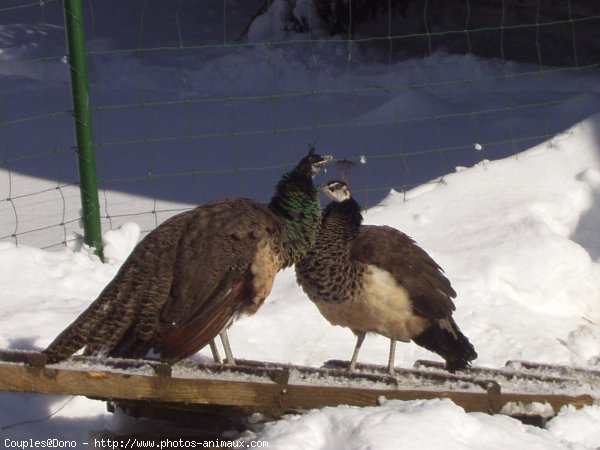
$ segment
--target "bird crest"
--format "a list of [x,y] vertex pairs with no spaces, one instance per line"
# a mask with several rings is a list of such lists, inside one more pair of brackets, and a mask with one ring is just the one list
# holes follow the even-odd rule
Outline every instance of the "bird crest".
[[345,158],[335,162],[338,170],[341,176],[342,180],[345,184],[349,185],[349,174],[352,169],[356,166],[356,163]]

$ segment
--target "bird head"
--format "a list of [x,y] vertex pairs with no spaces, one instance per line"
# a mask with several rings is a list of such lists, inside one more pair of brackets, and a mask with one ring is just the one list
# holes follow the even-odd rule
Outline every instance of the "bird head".
[[347,183],[343,181],[336,180],[332,180],[325,184],[319,186],[320,189],[331,199],[336,202],[342,202],[351,198],[352,197],[350,189]]
[[315,153],[315,148],[311,146],[308,155],[303,158],[297,166],[295,170],[299,172],[303,175],[311,179],[315,177],[320,171],[325,164],[333,159],[333,157],[329,155],[322,156]]

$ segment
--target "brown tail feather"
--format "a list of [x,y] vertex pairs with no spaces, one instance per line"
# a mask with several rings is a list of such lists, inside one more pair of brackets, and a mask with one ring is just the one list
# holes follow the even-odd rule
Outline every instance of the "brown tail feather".
[[66,329],[61,332],[43,352],[48,358],[48,363],[55,363],[64,360],[88,344],[90,336],[94,330],[99,328],[102,323],[105,319],[107,312],[104,302],[98,299],[77,317]]
[[157,241],[163,245],[159,234],[155,234],[153,239],[147,239],[141,243],[123,265],[115,277],[104,289],[95,301],[44,350],[50,362],[60,362],[84,347],[87,355],[105,354],[115,356],[115,349],[122,345],[122,340],[129,335],[135,337],[135,344],[127,347],[125,351],[118,352],[120,357],[143,357],[151,347],[152,343],[147,340],[157,332],[158,310],[162,307],[170,289],[172,274],[168,262],[172,260],[174,250],[161,248],[160,257],[154,255],[150,252]]

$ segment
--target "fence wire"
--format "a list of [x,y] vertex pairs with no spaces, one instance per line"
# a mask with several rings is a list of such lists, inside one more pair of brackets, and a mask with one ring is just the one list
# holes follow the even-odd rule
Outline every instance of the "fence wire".
[[[380,202],[391,188],[402,192],[424,183],[436,183],[445,174],[480,161],[511,156],[547,140],[600,109],[594,81],[600,69],[600,8],[581,1],[552,2],[548,0],[504,1],[397,1],[219,0],[166,2],[158,0],[85,0],[84,5],[101,212],[104,230],[134,220],[147,232],[172,214],[206,202],[230,196],[246,196],[267,202],[281,173],[291,167],[313,143],[319,151],[360,162],[350,177],[354,192],[365,208]],[[14,2],[0,7],[0,35],[7,47],[0,74],[4,80],[0,97],[0,239],[44,247],[66,244],[80,233],[76,167],[60,1]],[[337,6],[338,18],[326,21],[325,4]],[[31,220],[31,208],[40,212]]]

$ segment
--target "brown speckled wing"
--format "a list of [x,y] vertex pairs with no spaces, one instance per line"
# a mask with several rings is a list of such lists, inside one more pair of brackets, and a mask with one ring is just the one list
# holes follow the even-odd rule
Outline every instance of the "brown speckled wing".
[[143,357],[152,348],[163,352],[172,360],[194,353],[216,336],[233,316],[243,311],[252,289],[252,278],[248,275],[259,243],[268,238],[273,242],[277,241],[278,223],[267,207],[250,200],[237,198],[208,204],[178,215],[166,221],[146,236],[138,245],[116,275],[99,296],[68,328],[63,331],[45,351],[51,361],[60,361],[85,346],[85,354],[102,354],[125,357]]
[[[240,313],[245,303],[253,296],[252,285],[252,276],[249,268],[241,276],[231,273],[230,278],[236,282],[226,290],[217,289],[214,297],[207,299],[204,303],[204,308],[189,316],[187,320],[175,327],[165,327],[163,334],[156,346],[156,350],[164,361],[178,361],[195,353],[204,347],[222,331],[234,317]],[[231,285],[231,280],[224,280],[224,285]]]
[[[251,268],[261,243],[275,238],[278,224],[272,213],[263,205],[243,198],[215,203],[200,209],[183,234],[179,244],[169,301],[161,313],[160,337],[156,347],[163,359],[175,360],[193,354],[207,344],[237,315],[254,309],[255,278]],[[270,276],[271,282],[278,268]]]
[[363,263],[374,265],[389,272],[408,292],[415,312],[423,316],[434,319],[447,317],[451,315],[455,308],[452,298],[456,296],[456,293],[436,262],[408,236],[393,228],[385,226],[366,226],[361,226],[359,234],[352,245],[351,254],[352,258]]

